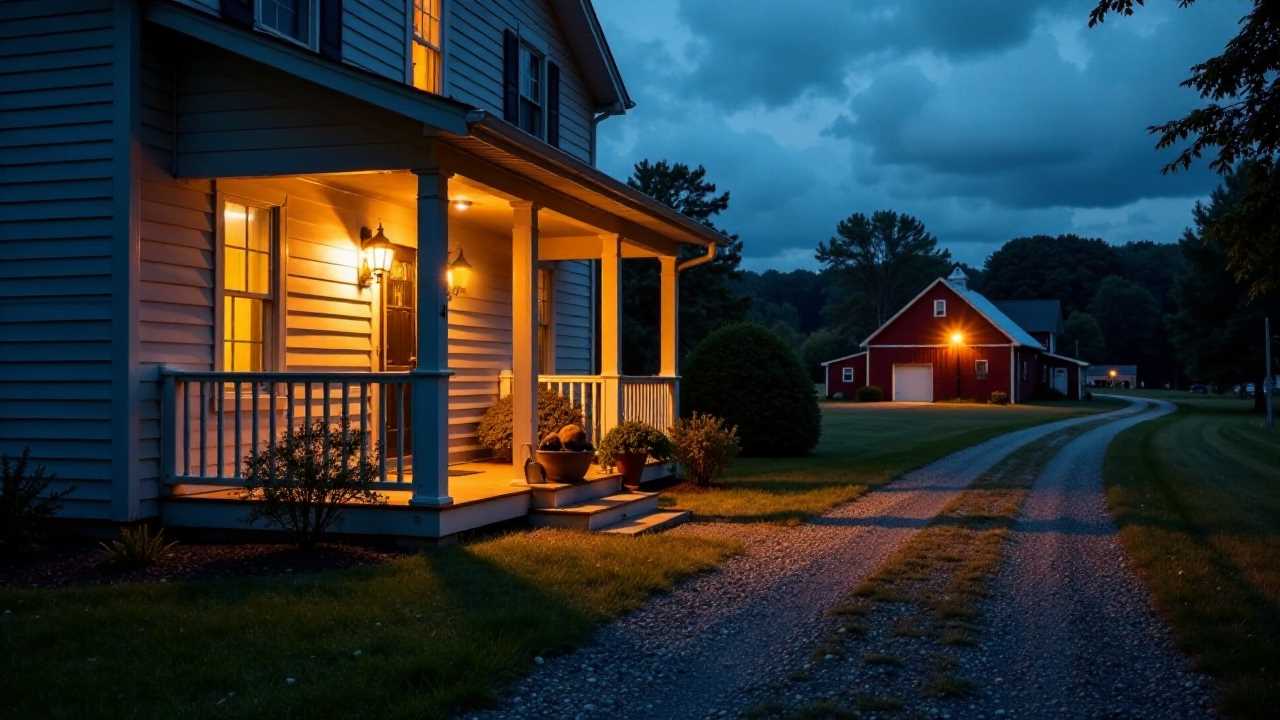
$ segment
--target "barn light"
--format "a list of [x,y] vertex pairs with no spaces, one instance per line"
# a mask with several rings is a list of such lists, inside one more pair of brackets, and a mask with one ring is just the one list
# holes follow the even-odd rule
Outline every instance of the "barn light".
[[470,278],[472,267],[465,257],[460,245],[456,257],[447,264],[446,275],[450,299],[465,293]]
[[391,270],[396,254],[395,246],[387,239],[384,233],[382,224],[379,223],[376,234],[366,227],[362,227],[360,232],[363,261],[359,278],[361,287],[368,287],[372,281],[380,281],[383,275]]
[[957,331],[950,334],[950,339],[951,343],[955,345],[961,345],[964,341],[964,333]]
[[1109,377],[1113,378],[1114,379],[1117,375],[1117,371],[1114,369],[1110,369],[1108,372]]

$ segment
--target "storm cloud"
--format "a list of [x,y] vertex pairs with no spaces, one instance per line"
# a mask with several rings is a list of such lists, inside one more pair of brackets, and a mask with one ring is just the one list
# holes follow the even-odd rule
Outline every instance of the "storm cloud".
[[1021,234],[1077,232],[1119,242],[1140,239],[1176,241],[1195,201],[1207,195],[1218,180],[1204,166],[1170,176],[1159,172],[1173,153],[1155,150],[1146,126],[1178,116],[1199,102],[1194,93],[1178,85],[1193,64],[1220,51],[1248,8],[1246,0],[1221,0],[1180,11],[1173,2],[1151,4],[1131,18],[1114,18],[1095,30],[1085,27],[1092,0],[970,0],[964,3],[927,0],[796,0],[786,3],[752,0],[597,0],[598,11],[637,109],[601,125],[599,163],[621,178],[643,157],[701,164],[733,200],[720,224],[742,236],[748,268],[813,266],[812,248],[831,234],[836,222],[851,213],[891,208],[918,216],[959,259],[978,264],[1004,241]]

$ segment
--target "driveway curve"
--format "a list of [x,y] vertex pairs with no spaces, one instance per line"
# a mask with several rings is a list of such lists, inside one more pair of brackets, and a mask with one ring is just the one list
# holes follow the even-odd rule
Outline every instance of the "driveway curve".
[[990,622],[977,649],[976,675],[993,680],[969,710],[979,717],[1202,718],[1214,715],[1210,680],[1191,669],[1190,661],[1175,648],[1166,626],[1157,615],[1150,596],[1128,562],[1106,506],[1102,472],[1107,447],[1119,433],[1133,425],[1174,411],[1170,403],[1150,399],[1142,412],[1088,431],[1066,445],[1044,468],[1031,491],[1011,535],[1011,543],[983,614]]
[[976,478],[1016,450],[1051,433],[1083,423],[1132,415],[1141,405],[1133,402],[1129,407],[1108,413],[1067,419],[1005,434],[938,460],[856,500],[796,527],[694,522],[672,532],[740,538],[745,543],[746,553],[727,562],[720,570],[693,579],[602,629],[585,648],[549,660],[505,693],[502,707],[468,716],[475,718],[671,718],[725,717],[735,715],[747,707],[762,688],[784,680],[788,671],[805,663],[816,644],[832,626],[825,612],[883,561],[913,533],[926,524]]

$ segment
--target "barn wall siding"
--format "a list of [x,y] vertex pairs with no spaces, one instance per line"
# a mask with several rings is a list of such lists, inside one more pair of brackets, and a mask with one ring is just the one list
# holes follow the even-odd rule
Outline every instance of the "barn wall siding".
[[131,177],[113,182],[112,149],[122,130],[114,102],[116,79],[122,49],[114,42],[116,18],[109,0],[55,3],[25,2],[0,4],[0,110],[0,308],[0,452],[14,457],[29,446],[33,463],[41,464],[58,477],[54,489],[76,488],[64,502],[63,515],[82,518],[111,518],[114,493],[113,478],[124,479],[118,463],[129,455],[112,453],[113,402],[113,326],[113,247],[128,247],[118,242],[117,197],[129,198]]
[[[954,291],[939,282],[885,327],[874,337],[873,344],[878,345],[911,344],[920,345],[948,343],[951,332],[963,331],[966,344],[1006,344],[1010,339],[987,320]],[[936,299],[946,300],[947,316],[938,318],[933,317],[933,306]]]
[[560,148],[584,162],[591,162],[590,139],[592,110],[591,102],[577,65],[566,43],[553,10],[545,0],[492,0],[488,2],[446,2],[446,79],[445,93],[453,98],[488,111],[499,117],[503,115],[502,90],[503,30],[512,29],[545,51],[549,60],[561,68],[560,112]]
[[[935,402],[960,397],[987,403],[993,391],[1009,392],[1009,346],[980,347],[964,347],[959,352],[959,395],[956,389],[957,351],[949,347],[884,347],[872,345],[870,384],[881,388],[887,401],[893,399],[893,364],[930,364],[933,368],[933,393]],[[976,375],[976,359],[988,359],[989,371],[987,379],[979,380]],[[1025,397],[1019,396],[1017,401],[1022,401]]]
[[[861,354],[833,363],[825,367],[825,388],[827,397],[831,398],[838,393],[846,400],[855,400],[857,390],[867,385],[867,363],[865,354]],[[843,377],[844,368],[852,368],[854,372],[854,382],[844,382]]]

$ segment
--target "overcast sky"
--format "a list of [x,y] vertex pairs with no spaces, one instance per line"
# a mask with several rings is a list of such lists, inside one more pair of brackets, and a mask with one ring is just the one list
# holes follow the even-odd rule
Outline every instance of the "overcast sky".
[[918,216],[958,260],[977,264],[1009,238],[1030,234],[1075,233],[1121,243],[1134,239],[1174,242],[1189,223],[1191,206],[1213,188],[1217,179],[1205,166],[1171,176],[1159,172],[1172,153],[1155,151],[1146,126],[1179,116],[1198,102],[1194,92],[1178,86],[1192,64],[1220,52],[1249,6],[1245,0],[1211,0],[1180,11],[1173,0],[1152,0],[1132,18],[1113,17],[1093,30],[1085,22],[1094,0],[596,0],[595,4],[636,108],[600,125],[599,166],[622,179],[642,157],[704,164],[712,180],[731,192],[731,208],[718,222],[744,239],[744,266],[752,269],[814,267],[813,247],[832,234],[837,221],[853,212],[892,209]]

